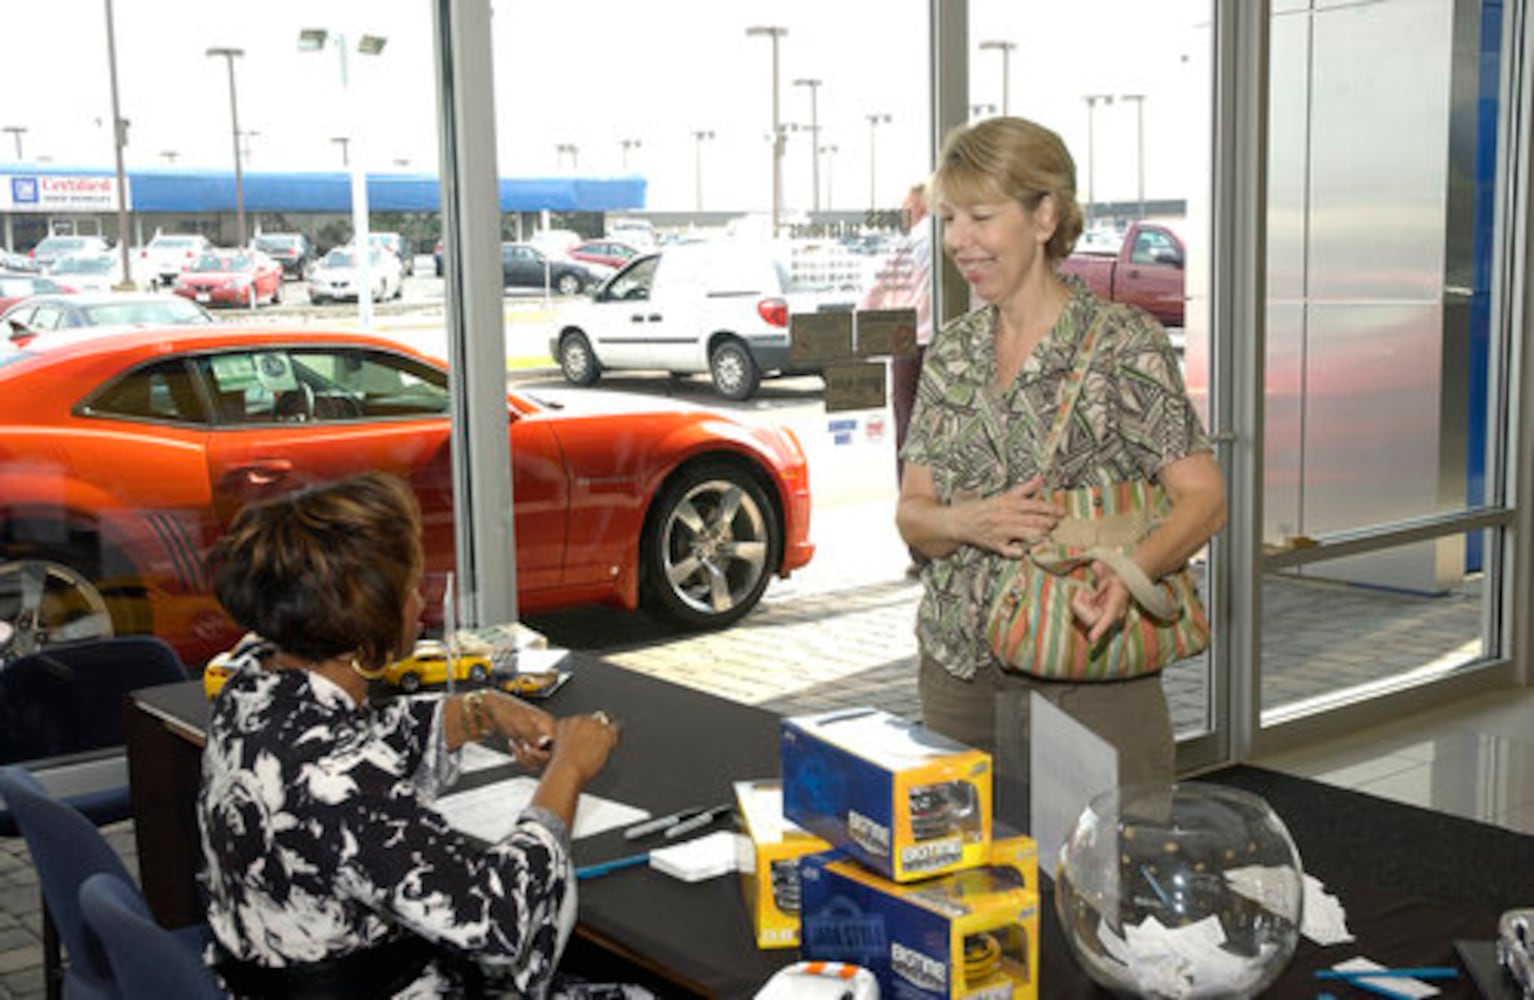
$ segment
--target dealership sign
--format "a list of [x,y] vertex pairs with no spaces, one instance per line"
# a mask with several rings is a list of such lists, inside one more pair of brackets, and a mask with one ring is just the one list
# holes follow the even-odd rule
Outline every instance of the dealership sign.
[[[86,212],[115,210],[117,206],[117,182],[114,177],[95,175],[52,175],[13,174],[4,176],[4,183],[0,185],[0,210],[16,213]],[[131,208],[131,188],[125,188],[125,207]]]

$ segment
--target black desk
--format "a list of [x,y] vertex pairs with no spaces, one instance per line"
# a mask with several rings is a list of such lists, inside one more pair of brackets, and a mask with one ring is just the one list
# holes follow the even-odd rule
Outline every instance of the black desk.
[[[1263,794],[1288,825],[1307,867],[1342,899],[1356,943],[1324,949],[1305,941],[1270,996],[1314,998],[1319,991],[1312,972],[1358,954],[1392,965],[1453,965],[1453,938],[1492,938],[1501,910],[1534,902],[1534,838],[1254,768],[1237,767],[1203,777]],[[575,678],[546,704],[556,715],[605,709],[625,723],[623,743],[590,791],[660,812],[730,799],[733,780],[778,775],[777,716],[589,659],[578,660]],[[581,883],[578,936],[588,945],[659,975],[675,987],[666,996],[750,997],[776,969],[798,958],[796,951],[757,951],[736,878],[726,877],[689,885],[644,868],[632,868]],[[203,919],[193,874],[199,852],[194,811],[202,733],[208,709],[199,684],[191,683],[137,691],[127,736],[141,877],[157,918],[171,927]],[[1081,975],[1067,953],[1048,893],[1041,902],[1041,999],[1106,997]],[[634,845],[612,831],[577,843],[576,864],[587,864],[631,854]],[[1445,998],[1475,998],[1469,979],[1443,984]]]

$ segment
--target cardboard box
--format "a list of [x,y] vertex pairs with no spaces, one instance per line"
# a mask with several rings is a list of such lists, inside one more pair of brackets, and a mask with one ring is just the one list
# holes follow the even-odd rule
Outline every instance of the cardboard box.
[[986,864],[990,857],[993,794],[991,757],[880,709],[864,708],[784,719],[780,730],[785,815],[809,832],[824,839],[876,871],[899,883]]
[[971,1000],[1038,1000],[1039,893],[1027,885],[1038,873],[1010,864],[988,865],[912,884],[900,884],[881,877],[848,858],[812,854],[801,862],[803,921],[800,955],[805,959],[854,963],[870,970],[879,981],[882,996],[908,998],[967,998]]
[[738,844],[737,868],[740,874],[744,899],[752,920],[757,946],[762,949],[795,947],[799,942],[800,916],[800,881],[798,859],[806,855],[830,850],[830,844],[809,834],[783,817],[782,783],[776,780],[736,782],[734,786],[738,811],[743,829]]

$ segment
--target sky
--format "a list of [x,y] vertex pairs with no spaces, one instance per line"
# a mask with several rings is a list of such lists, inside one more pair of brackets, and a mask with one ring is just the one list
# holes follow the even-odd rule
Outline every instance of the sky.
[[[672,210],[704,209],[762,211],[771,206],[771,42],[745,33],[754,24],[786,28],[779,42],[779,120],[790,126],[783,168],[785,212],[807,212],[815,200],[810,140],[812,92],[821,148],[819,196],[823,208],[893,207],[928,170],[927,0],[569,0],[559,3],[492,0],[499,173],[505,177],[642,174],[648,182],[647,209]],[[131,122],[125,158],[130,167],[232,168],[234,157],[226,60],[205,55],[209,47],[238,47],[235,90],[247,170],[342,170],[341,135],[370,172],[435,172],[439,145],[429,0],[35,0],[8,0],[6,15],[7,78],[27,84],[0,89],[0,127],[22,127],[23,160],[98,167],[112,166],[106,4],[113,4],[121,115]],[[1077,157],[1080,187],[1108,200],[1136,198],[1142,158],[1147,198],[1188,196],[1187,142],[1207,141],[1208,0],[970,0],[971,103],[1001,104],[1002,54],[977,48],[980,40],[1010,40],[1008,109],[1058,129]],[[300,53],[296,36],[304,27],[323,27],[355,40],[365,33],[389,38],[382,55],[351,58],[349,90],[343,90],[337,52]],[[1086,94],[1146,94],[1141,121],[1130,101],[1096,107],[1089,144]],[[15,134],[0,134],[0,169],[16,161]],[[819,79],[817,87],[793,85],[795,79]],[[869,114],[891,116],[870,127]]]

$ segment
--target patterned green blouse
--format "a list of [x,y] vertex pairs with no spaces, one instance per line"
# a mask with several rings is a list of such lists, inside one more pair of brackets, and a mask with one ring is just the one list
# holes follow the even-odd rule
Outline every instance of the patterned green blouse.
[[[1053,425],[1061,385],[1072,369],[1077,345],[1100,313],[1105,311],[1096,354],[1046,483],[1056,489],[1155,477],[1161,466],[1211,447],[1185,390],[1177,357],[1163,328],[1144,311],[1099,300],[1074,276],[1064,276],[1072,296],[1057,323],[1027,358],[1016,380],[999,397],[992,387],[996,370],[993,332],[997,311],[989,305],[951,322],[939,332],[926,352],[913,415],[901,456],[906,462],[930,467],[939,502],[950,503],[956,497],[994,494],[1034,477],[1041,465],[1039,452]],[[984,635],[985,613],[1007,559],[990,551],[963,544],[947,557],[930,561],[923,571],[925,593],[918,611],[916,631],[922,649],[955,676],[967,680],[992,656]]]

